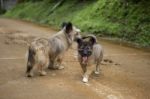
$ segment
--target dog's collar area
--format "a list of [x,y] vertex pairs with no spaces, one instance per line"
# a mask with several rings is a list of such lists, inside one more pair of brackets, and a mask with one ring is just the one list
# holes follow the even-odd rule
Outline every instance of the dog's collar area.
[[71,39],[71,35],[69,35],[65,33],[65,34],[67,41],[67,42],[69,46],[71,45],[73,41]]

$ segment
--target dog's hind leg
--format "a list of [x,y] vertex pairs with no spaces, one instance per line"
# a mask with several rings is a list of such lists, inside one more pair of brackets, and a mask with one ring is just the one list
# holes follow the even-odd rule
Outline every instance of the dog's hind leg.
[[100,75],[100,63],[97,63],[96,66],[94,73],[98,75],[99,73]]
[[27,77],[32,77],[33,75],[32,69],[33,69],[34,64],[33,63],[29,63],[28,61],[27,65],[27,69],[26,74],[27,72]]
[[27,67],[26,74],[27,72],[27,77],[32,77],[33,75],[32,71],[34,64],[35,66],[35,61],[34,57],[35,53],[32,49],[29,48],[28,57],[27,63]]
[[100,64],[102,60],[103,56],[103,53],[102,50],[99,58],[97,61],[95,71],[94,73],[98,75],[99,73],[100,75]]

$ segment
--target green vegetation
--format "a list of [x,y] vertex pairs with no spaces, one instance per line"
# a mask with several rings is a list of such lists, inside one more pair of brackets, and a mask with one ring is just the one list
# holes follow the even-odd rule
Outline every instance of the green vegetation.
[[[10,17],[18,18],[40,23],[43,24],[53,25],[54,26],[59,27],[61,22],[66,21],[71,21],[75,24],[85,32],[90,33],[94,33],[101,36],[120,38],[123,40],[128,41],[145,46],[149,47],[150,45],[150,1],[144,0],[24,0],[24,2],[19,4],[11,10],[6,13],[5,16]],[[59,4],[57,3],[62,2]]]
[[4,14],[6,11],[0,8],[0,14]]
[[7,11],[3,9],[2,9],[0,5],[0,14],[3,14]]

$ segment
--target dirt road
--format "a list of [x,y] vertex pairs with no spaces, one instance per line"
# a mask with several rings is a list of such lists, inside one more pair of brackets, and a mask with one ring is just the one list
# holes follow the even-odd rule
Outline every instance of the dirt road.
[[26,64],[25,59],[25,54],[27,49],[26,42],[31,42],[32,39],[36,37],[48,37],[57,31],[51,29],[47,27],[43,27],[27,22],[15,20],[7,19],[2,19],[1,17],[0,22],[0,99],[150,99],[150,52],[145,52],[140,50],[111,43],[102,41],[98,41],[103,45],[105,52],[104,58],[105,60],[101,66],[101,74],[96,77],[92,74],[91,78],[87,84],[81,82],[82,77],[81,76],[82,72],[80,67],[75,57],[75,45],[66,53],[65,58],[66,67],[62,70],[47,70],[48,75],[43,77],[36,75],[32,78],[25,77]]

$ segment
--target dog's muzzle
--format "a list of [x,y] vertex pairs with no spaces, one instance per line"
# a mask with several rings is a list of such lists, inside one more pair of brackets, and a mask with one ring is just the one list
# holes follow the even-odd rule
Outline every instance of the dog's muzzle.
[[92,55],[92,51],[90,50],[83,49],[79,49],[78,51],[81,56],[81,63],[86,65],[88,62],[88,57]]

